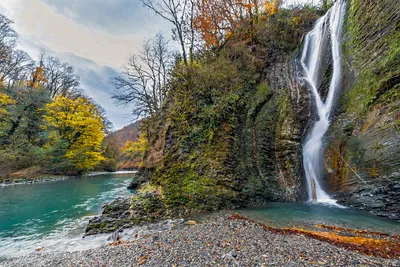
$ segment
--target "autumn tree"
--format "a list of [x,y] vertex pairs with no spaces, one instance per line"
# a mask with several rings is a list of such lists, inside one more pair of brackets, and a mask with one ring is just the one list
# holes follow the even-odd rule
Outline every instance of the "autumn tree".
[[2,82],[4,86],[9,87],[7,88],[18,86],[22,86],[28,80],[34,66],[34,62],[26,52],[21,50],[14,50],[5,57],[0,62],[0,82]]
[[197,31],[199,31],[207,47],[215,47],[220,45],[235,33],[240,24],[244,22],[255,23],[259,21],[260,12],[262,12],[264,16],[269,16],[275,14],[280,3],[280,0],[202,0],[198,0],[196,6],[196,15],[194,21],[194,26]]
[[62,148],[65,152],[64,157],[70,161],[71,165],[67,165],[67,169],[78,172],[92,169],[104,159],[101,148],[102,141],[104,137],[104,132],[103,117],[97,108],[96,105],[84,98],[71,99],[63,96],[57,96],[54,101],[46,105],[47,115],[44,116],[48,123],[49,130],[54,130],[51,136],[51,141],[54,145],[58,140],[62,140],[65,144]]
[[133,55],[129,60],[121,75],[113,78],[111,81],[116,90],[116,94],[112,97],[120,104],[132,104],[133,108],[132,114],[137,118],[142,116],[153,115],[160,112],[166,98],[168,90],[167,84],[168,78],[168,74],[171,68],[172,62],[172,55],[168,48],[168,41],[160,34],[153,39],[148,40],[144,42],[142,49],[137,55]]
[[8,114],[7,107],[8,106],[15,103],[15,101],[5,93],[3,91],[1,87],[0,88],[0,120],[6,115]]
[[119,167],[121,153],[120,149],[117,144],[118,141],[117,141],[115,137],[111,135],[107,135],[104,139],[102,145],[103,154],[105,159],[102,161],[101,166],[103,170],[108,171],[117,171]]
[[141,0],[142,3],[148,8],[167,21],[171,23],[173,27],[172,31],[174,40],[178,41],[181,49],[181,54],[185,65],[193,61],[193,57],[195,44],[195,31],[193,21],[194,23],[195,9],[195,0]]
[[148,139],[145,134],[142,133],[137,141],[127,141],[123,149],[123,154],[126,159],[126,161],[124,164],[126,168],[140,168],[144,166],[144,162],[143,162],[146,152],[148,149],[150,145]]
[[13,103],[8,109],[8,114],[3,120],[3,134],[0,138],[0,145],[9,144],[15,141],[20,142],[21,135],[24,135],[22,140],[32,140],[35,136],[41,132],[40,125],[42,121],[40,117],[44,114],[42,109],[49,99],[46,93],[42,88],[26,87],[17,87],[8,91],[8,96],[12,99]]
[[4,131],[4,127],[7,121],[7,116],[9,112],[8,108],[9,108],[10,105],[15,104],[15,101],[7,94],[6,94],[4,89],[0,84],[0,139],[2,135],[3,137]]
[[113,144],[109,144],[106,149],[101,146],[104,135],[112,126],[106,117],[104,109],[85,96],[80,87],[79,78],[75,73],[73,67],[57,58],[42,52],[37,62],[33,61],[26,52],[16,49],[17,35],[12,28],[12,21],[0,14],[0,175],[5,177],[9,174],[16,171],[33,168],[36,170],[55,173],[74,174],[91,169],[104,159],[103,155],[114,160]]

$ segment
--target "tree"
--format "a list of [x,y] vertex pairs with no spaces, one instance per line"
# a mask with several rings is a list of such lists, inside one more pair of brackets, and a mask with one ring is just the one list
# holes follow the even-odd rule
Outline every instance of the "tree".
[[[191,62],[193,61],[193,57],[195,41],[195,33],[193,21],[194,20],[195,4],[195,0],[141,0],[142,3],[148,8],[153,11],[158,15],[169,22],[173,25],[173,39],[178,41],[181,48],[182,58],[186,66],[189,60]],[[189,53],[186,51],[189,50]]]
[[115,137],[111,135],[108,135],[103,141],[102,146],[103,154],[105,159],[102,161],[101,166],[103,170],[108,171],[116,171],[118,170],[121,153],[120,149],[117,145],[117,141]]
[[80,84],[79,78],[74,72],[74,68],[67,63],[61,62],[59,58],[54,57],[44,54],[42,54],[41,64],[46,78],[46,80],[43,85],[49,92],[51,98],[58,96],[56,95],[66,96],[77,89]]
[[123,149],[123,155],[125,156],[126,160],[126,165],[136,168],[140,168],[144,166],[144,162],[143,162],[146,152],[148,149],[150,145],[146,135],[142,133],[137,141],[127,141]]
[[116,93],[113,97],[119,104],[133,104],[133,115],[137,118],[141,116],[153,115],[160,112],[166,98],[168,90],[167,84],[168,78],[168,74],[171,68],[172,62],[172,55],[169,51],[168,47],[168,43],[163,36],[159,34],[153,39],[148,40],[143,44],[142,51],[137,55],[133,55],[129,60],[127,65],[121,75],[112,79],[112,83],[116,89]]
[[5,93],[3,88],[2,88],[0,84],[0,138],[4,133],[5,125],[7,121],[7,118],[6,118],[9,112],[8,109],[10,105],[15,104],[15,100],[13,100],[10,96]]
[[52,144],[56,144],[57,140],[62,140],[65,145],[65,152],[64,157],[71,162],[71,166],[68,166],[69,170],[81,172],[87,170],[93,169],[97,165],[104,159],[102,152],[101,146],[104,136],[104,132],[103,117],[95,105],[86,99],[82,98],[72,99],[61,96],[57,96],[54,101],[46,105],[46,109],[47,115],[44,116],[48,123],[48,126],[53,132],[50,137]]
[[[25,140],[29,141],[35,137],[35,135],[41,133],[40,127],[41,121],[42,123],[41,117],[43,113],[42,109],[49,99],[46,93],[42,88],[28,87],[16,87],[9,90],[8,96],[13,99],[13,104],[9,107],[7,116],[3,120],[4,123],[3,128],[3,134],[0,139],[0,144],[2,145],[11,143],[15,140],[22,141],[15,137],[21,134],[28,134],[21,139]],[[18,132],[21,127],[23,125],[22,129]]]
[[258,0],[198,0],[196,6],[196,15],[194,21],[194,26],[197,31],[199,31],[207,47],[214,47],[219,46],[228,39],[233,34],[234,34],[239,25],[245,21],[249,21],[251,23],[257,23],[259,19],[260,6],[265,16],[269,16],[277,12],[277,8],[280,4],[280,0],[266,0],[262,1]]
[[14,47],[15,47],[17,39],[17,33],[12,29],[11,24],[14,22],[1,14],[0,15],[0,61],[4,60],[11,52]]
[[9,88],[16,86],[20,86],[24,84],[24,82],[28,80],[29,75],[32,71],[34,63],[30,57],[25,51],[19,50],[15,50],[10,53],[4,58],[0,62],[0,81]]

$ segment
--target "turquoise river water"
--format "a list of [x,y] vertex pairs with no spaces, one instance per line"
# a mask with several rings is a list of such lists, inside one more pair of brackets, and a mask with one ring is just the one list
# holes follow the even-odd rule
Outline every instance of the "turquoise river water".
[[77,250],[95,247],[106,242],[106,236],[82,238],[85,227],[90,217],[101,213],[103,204],[121,196],[128,196],[132,194],[126,187],[132,179],[134,173],[117,173],[74,178],[58,181],[42,183],[13,185],[0,187],[0,257],[23,255],[42,247],[48,251]]

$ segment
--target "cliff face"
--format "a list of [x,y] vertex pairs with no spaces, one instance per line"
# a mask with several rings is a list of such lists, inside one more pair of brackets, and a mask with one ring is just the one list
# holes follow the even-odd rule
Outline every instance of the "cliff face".
[[337,109],[337,113],[327,137],[328,146],[325,154],[325,165],[327,172],[327,186],[329,190],[342,204],[370,211],[375,214],[400,220],[400,70],[400,7],[397,0],[366,1],[352,0],[348,2],[348,10],[345,23],[344,50],[346,60],[347,78],[348,88],[342,91]]
[[157,132],[157,138],[151,141],[153,148],[148,157],[153,154],[162,155],[160,162],[151,173],[151,180],[153,184],[162,188],[163,201],[170,207],[182,207],[186,209],[217,209],[229,207],[252,206],[261,205],[271,201],[296,201],[305,199],[304,182],[301,153],[301,143],[309,111],[309,97],[306,87],[295,82],[296,70],[293,59],[298,52],[303,35],[311,29],[318,16],[314,10],[285,10],[257,25],[246,25],[216,54],[206,54],[192,65],[175,69],[176,74],[171,82],[171,93]]
[[[173,90],[163,114],[163,120],[157,126],[157,137],[152,140],[153,147],[148,157],[156,154],[160,160],[151,167],[151,182],[159,187],[166,207],[181,207],[185,209],[216,209],[230,207],[261,205],[271,201],[300,201],[306,199],[305,178],[302,160],[302,144],[307,133],[314,120],[314,100],[301,78],[302,73],[298,61],[302,37],[310,30],[318,15],[310,10],[294,10],[281,12],[266,24],[252,26],[253,40],[247,44],[239,34],[215,55],[206,55],[192,66],[175,70],[177,74],[171,83]],[[396,0],[370,1],[348,0],[344,26],[343,49],[344,54],[342,89],[336,100],[336,105],[330,128],[326,136],[324,188],[342,204],[371,211],[376,214],[398,219],[400,215],[400,141],[399,137],[400,125],[400,55],[400,10]],[[332,72],[332,59],[327,55],[320,62],[324,75],[319,90],[325,100]],[[248,29],[242,31],[247,34]]]
[[237,150],[234,154],[234,158],[237,162],[237,166],[234,171],[235,175],[239,175],[244,182],[243,190],[255,205],[253,197],[270,201],[297,201],[306,199],[305,181],[303,172],[301,151],[302,141],[305,131],[305,125],[309,118],[310,98],[306,86],[298,83],[297,79],[293,78],[296,74],[296,65],[287,57],[281,62],[275,64],[267,69],[268,92],[264,98],[256,93],[251,101],[252,105],[247,112],[246,118],[241,126],[237,139],[239,140]]

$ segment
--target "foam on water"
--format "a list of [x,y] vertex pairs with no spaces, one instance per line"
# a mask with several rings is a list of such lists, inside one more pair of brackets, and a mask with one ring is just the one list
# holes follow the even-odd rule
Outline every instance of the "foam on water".
[[107,174],[70,179],[48,183],[28,184],[4,187],[0,187],[0,257],[12,257],[24,255],[34,252],[40,248],[44,248],[43,252],[75,251],[94,248],[106,244],[109,235],[101,235],[93,237],[83,237],[87,223],[92,216],[100,213],[103,204],[121,196],[128,196],[132,194],[127,187],[133,176],[134,172],[124,172],[122,173]]

